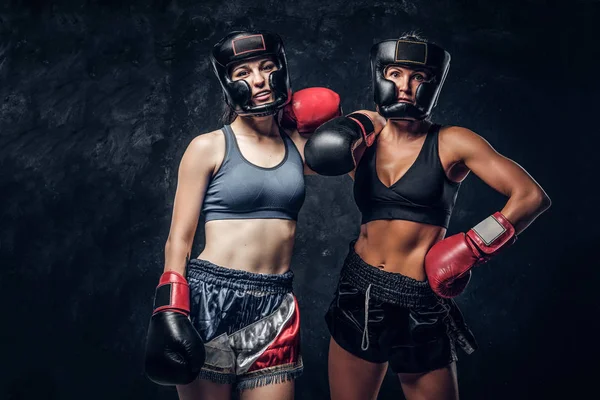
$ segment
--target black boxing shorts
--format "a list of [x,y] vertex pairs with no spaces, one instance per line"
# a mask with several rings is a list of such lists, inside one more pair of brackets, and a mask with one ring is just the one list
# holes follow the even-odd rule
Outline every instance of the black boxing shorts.
[[444,367],[457,360],[456,343],[469,355],[478,347],[475,338],[465,323],[462,314],[454,301],[440,298],[433,293],[427,281],[418,281],[400,274],[387,272],[370,265],[363,261],[354,251],[354,242],[352,242],[340,274],[340,278],[333,300],[325,317],[331,336],[339,346],[359,358],[376,363],[387,362],[394,373],[424,373]]
[[188,265],[187,276],[191,294],[191,308],[190,319],[205,344],[206,360],[198,378],[217,383],[234,385],[237,391],[292,380],[300,376],[303,370],[303,364],[300,352],[300,321],[298,305],[292,290],[293,274],[290,270],[283,274],[257,274],[221,267],[204,260],[192,259]]

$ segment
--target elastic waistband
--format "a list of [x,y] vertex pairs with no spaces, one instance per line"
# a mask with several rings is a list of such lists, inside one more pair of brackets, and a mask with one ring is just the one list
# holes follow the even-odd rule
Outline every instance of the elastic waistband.
[[203,210],[205,217],[205,221],[237,219],[281,219],[298,221],[298,213],[284,209],[264,209],[245,212],[238,212],[230,210],[214,210],[208,207]]
[[209,283],[214,283],[231,289],[250,290],[272,293],[280,293],[280,294],[292,292],[293,288],[293,272],[289,270],[283,274],[260,274],[239,270],[222,267],[205,260],[197,259],[191,259],[187,268],[187,274],[189,278],[194,278]]
[[376,220],[405,220],[417,222],[448,228],[452,210],[448,210],[443,208],[416,208],[410,205],[381,203],[372,202],[370,209],[361,210],[362,215],[361,224]]
[[347,281],[363,292],[370,288],[370,297],[389,303],[409,308],[432,307],[441,300],[435,295],[427,281],[419,281],[401,274],[383,271],[365,262],[354,250],[354,246],[356,239],[350,243],[349,251],[341,271],[341,278]]

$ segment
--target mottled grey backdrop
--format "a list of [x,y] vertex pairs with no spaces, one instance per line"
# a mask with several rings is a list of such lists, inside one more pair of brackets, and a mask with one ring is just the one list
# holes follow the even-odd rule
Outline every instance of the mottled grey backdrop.
[[[448,49],[454,59],[434,117],[437,122],[466,126],[484,136],[497,150],[521,164],[548,191],[554,206],[523,234],[516,247],[476,271],[468,289],[458,300],[481,346],[471,357],[461,353],[458,368],[462,399],[578,398],[596,382],[591,367],[598,365],[598,266],[596,247],[598,129],[595,121],[598,105],[598,1],[466,0],[340,1],[141,1],[96,0],[82,1],[6,1],[0,5],[0,297],[3,309],[0,336],[0,399],[176,399],[174,389],[153,385],[142,373],[143,347],[155,286],[163,267],[163,249],[169,227],[179,159],[192,137],[219,127],[221,91],[206,58],[213,43],[233,28],[263,28],[278,32],[285,41],[294,89],[325,85],[341,94],[344,109],[373,108],[367,52],[373,43],[415,29]],[[306,372],[298,381],[297,399],[328,399],[326,360],[328,337],[322,316],[330,300],[347,243],[359,233],[359,215],[353,200],[351,178],[307,177],[307,199],[300,216],[293,265],[303,321],[302,332]],[[462,187],[448,234],[465,230],[503,206],[505,199],[471,175]],[[398,381],[390,374],[385,381],[379,399],[402,399]],[[193,254],[201,252],[204,236],[199,227]]]

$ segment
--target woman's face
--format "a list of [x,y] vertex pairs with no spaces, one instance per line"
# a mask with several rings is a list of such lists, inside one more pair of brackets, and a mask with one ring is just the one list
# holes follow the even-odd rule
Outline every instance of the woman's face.
[[392,81],[396,87],[396,97],[397,101],[415,105],[415,95],[418,88],[421,83],[430,81],[432,75],[423,69],[412,69],[404,66],[390,65],[385,68],[384,73],[385,79]]
[[254,106],[270,103],[274,101],[274,95],[269,85],[269,75],[274,71],[279,70],[272,57],[264,57],[242,62],[233,66],[230,71],[232,81],[245,80],[251,89],[251,101]]

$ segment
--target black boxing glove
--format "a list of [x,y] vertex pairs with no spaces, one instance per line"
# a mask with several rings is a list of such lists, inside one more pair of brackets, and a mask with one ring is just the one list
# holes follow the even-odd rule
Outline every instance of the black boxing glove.
[[305,160],[309,168],[321,175],[330,176],[342,175],[351,172],[355,167],[354,150],[364,141],[367,147],[373,144],[375,137],[375,128],[373,123],[367,115],[360,113],[352,113],[347,116],[335,118],[321,125],[307,141],[304,150]]
[[145,371],[150,380],[161,385],[179,385],[188,384],[196,379],[205,360],[205,348],[200,336],[193,326],[189,318],[190,308],[190,293],[187,281],[181,274],[173,271],[167,271],[162,274],[156,292],[154,303],[154,311],[150,321],[147,337],[145,357]]

